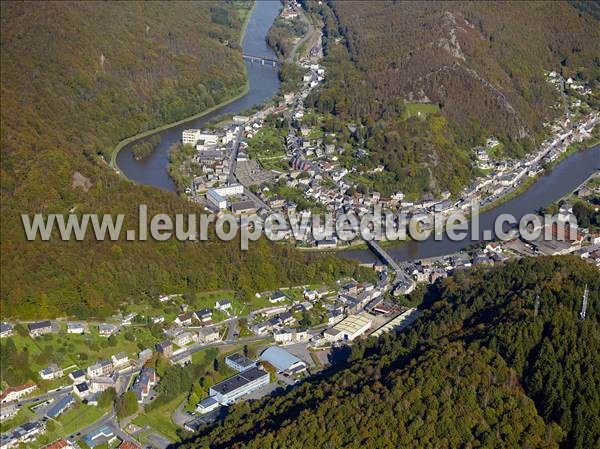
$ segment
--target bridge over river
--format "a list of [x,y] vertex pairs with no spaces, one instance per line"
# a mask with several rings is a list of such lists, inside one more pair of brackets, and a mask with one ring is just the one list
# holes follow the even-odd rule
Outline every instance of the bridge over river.
[[400,266],[391,256],[391,255],[382,248],[376,240],[367,240],[366,243],[373,253],[385,263],[392,268],[395,273],[395,277],[391,288],[394,290],[394,294],[406,294],[411,292],[415,286],[415,282]]
[[278,59],[268,57],[252,55],[250,54],[243,54],[243,59],[247,60],[253,63],[259,63],[262,65],[268,64],[273,66],[274,67],[275,67],[281,64],[281,61]]

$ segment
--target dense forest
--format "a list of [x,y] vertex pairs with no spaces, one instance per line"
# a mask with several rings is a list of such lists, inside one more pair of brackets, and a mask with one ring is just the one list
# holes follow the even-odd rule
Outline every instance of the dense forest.
[[125,213],[125,228],[132,228],[138,221],[138,204],[147,204],[151,213],[201,212],[195,206],[154,188],[135,185],[116,174],[107,164],[114,146],[123,138],[202,110],[242,92],[246,79],[239,44],[240,34],[252,3],[244,1],[204,2],[2,2],[1,7],[1,198],[1,250],[0,296],[3,317],[99,316],[112,314],[122,302],[148,300],[162,294],[217,288],[234,288],[244,295],[283,285],[354,273],[357,264],[300,254],[287,247],[260,242],[242,254],[238,242],[221,243],[213,239],[208,243],[97,241],[90,235],[82,242],[58,240],[27,242],[19,214],[52,213]]
[[[600,444],[600,385],[597,380],[600,364],[600,281],[597,270],[576,257],[522,259],[494,268],[484,268],[461,272],[429,288],[424,297],[421,317],[409,328],[399,334],[386,334],[378,339],[371,338],[354,345],[345,362],[325,376],[314,378],[278,396],[233,406],[221,426],[204,430],[184,448],[392,448],[460,448],[467,447],[496,448],[593,448]],[[590,289],[586,321],[578,318],[586,283]]]
[[[359,126],[359,144],[369,148],[371,168],[383,164],[387,170],[375,180],[374,188],[387,194],[398,189],[410,194],[448,190],[456,192],[475,175],[471,167],[472,147],[483,143],[488,136],[494,135],[503,142],[505,156],[520,156],[531,150],[544,136],[543,122],[556,116],[561,111],[552,107],[559,99],[558,91],[546,81],[544,71],[554,70],[599,86],[600,63],[595,42],[600,41],[600,27],[597,20],[566,2],[454,2],[342,1],[320,2],[305,1],[306,7],[322,16],[324,24],[327,75],[325,87],[313,93],[307,101],[320,112]],[[439,107],[439,113],[418,114],[423,103]]]

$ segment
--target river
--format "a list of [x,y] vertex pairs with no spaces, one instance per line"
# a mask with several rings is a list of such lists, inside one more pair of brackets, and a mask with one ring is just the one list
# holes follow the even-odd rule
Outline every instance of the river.
[[[172,145],[180,141],[182,131],[189,128],[201,128],[209,122],[223,115],[240,113],[254,106],[267,102],[278,92],[280,83],[277,69],[269,65],[261,65],[257,63],[245,62],[247,70],[249,89],[246,95],[200,118],[195,119],[157,133],[161,138],[160,144],[154,152],[142,160],[135,160],[131,150],[131,144],[124,147],[117,155],[116,162],[118,167],[126,177],[141,184],[151,185],[167,191],[176,192],[175,184],[168,174],[169,150]],[[244,54],[248,54],[276,59],[276,55],[268,46],[266,42],[267,33],[282,6],[280,0],[257,1],[248,22],[242,45]]]
[[[481,214],[479,218],[479,240],[481,240],[484,230],[493,230],[496,217],[502,214],[509,214],[515,217],[517,221],[527,214],[545,207],[561,198],[575,189],[596,171],[600,169],[600,144],[590,149],[571,154],[550,171],[542,175],[529,189],[501,205]],[[467,239],[457,242],[451,240],[444,232],[441,240],[437,241],[432,237],[422,242],[410,241],[386,247],[386,251],[397,261],[404,261],[442,256],[460,251],[477,242]],[[356,259],[362,262],[372,262],[376,260],[372,252],[368,250],[349,250],[337,252],[338,257]],[[471,224],[469,224],[469,237],[471,232]]]
[[[160,132],[161,142],[159,146],[150,156],[138,161],[134,159],[129,145],[123,148],[117,156],[117,166],[130,179],[142,184],[151,185],[174,193],[176,187],[168,174],[168,166],[169,148],[181,139],[181,132],[188,128],[199,128],[222,115],[241,112],[270,100],[277,92],[279,88],[278,70],[270,66],[246,62],[249,90],[246,95],[202,117]],[[485,229],[493,230],[494,219],[501,214],[511,214],[518,220],[524,215],[554,202],[573,190],[595,171],[600,169],[600,144],[592,149],[575,153],[569,156],[549,172],[540,177],[533,186],[518,196],[480,216],[480,238]],[[256,1],[243,40],[243,50],[245,54],[275,58],[274,52],[266,45],[266,34],[282,6],[278,0]],[[422,242],[410,241],[385,248],[395,260],[402,261],[441,256],[459,251],[474,243],[471,239],[455,243],[444,234],[441,241],[437,241],[432,238]],[[339,257],[357,259],[363,262],[375,261],[375,256],[368,250],[348,250],[336,252]]]

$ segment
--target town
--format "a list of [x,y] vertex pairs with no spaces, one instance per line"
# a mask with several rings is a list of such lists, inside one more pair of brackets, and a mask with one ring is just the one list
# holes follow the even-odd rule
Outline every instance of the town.
[[[378,260],[362,264],[366,279],[354,275],[318,285],[281,285],[275,290],[246,293],[232,290],[214,290],[187,292],[167,291],[153,297],[123,302],[118,310],[99,321],[81,312],[80,316],[37,320],[8,320],[0,323],[3,381],[0,397],[0,449],[166,448],[223,419],[235,404],[285,392],[338,363],[353,363],[343,358],[357,341],[402,331],[417,320],[426,287],[471,267],[488,267],[529,256],[574,255],[600,268],[600,224],[588,218],[600,210],[600,177],[598,172],[567,195],[542,211],[558,216],[558,222],[543,227],[553,238],[528,241],[516,234],[511,240],[480,243],[454,254],[397,263],[385,249],[390,242],[343,241],[336,236],[318,240],[309,232],[298,238],[289,228],[285,238],[299,251],[339,251],[368,247]],[[171,162],[181,181],[177,188],[188,200],[214,214],[256,215],[263,220],[274,212],[296,212],[304,219],[326,211],[335,217],[352,212],[361,217],[377,208],[433,222],[434,214],[466,213],[474,202],[489,210],[525,190],[532,182],[589,139],[598,137],[599,112],[586,107],[585,99],[593,94],[589,86],[550,70],[543,75],[562,95],[555,107],[561,117],[544,125],[548,137],[523,159],[508,159],[500,155],[503,143],[492,134],[472,149],[472,161],[479,175],[459,193],[425,194],[418,198],[396,191],[388,195],[359,188],[359,181],[386,170],[384,165],[361,171],[356,163],[369,154],[360,144],[342,144],[339,134],[323,131],[318,113],[306,105],[306,99],[328,79],[320,30],[310,32],[307,40],[296,38],[293,55],[304,42],[310,43],[296,62],[302,73],[297,87],[264,106],[224,118],[204,129],[185,129]],[[296,1],[286,2],[278,18],[284,21],[304,20],[305,13]],[[283,61],[244,54],[248,64],[272,65],[274,70]],[[412,103],[417,119],[436,105]],[[343,130],[353,136],[360,134],[360,124],[346,123]],[[575,217],[580,225],[573,232],[568,225]]]

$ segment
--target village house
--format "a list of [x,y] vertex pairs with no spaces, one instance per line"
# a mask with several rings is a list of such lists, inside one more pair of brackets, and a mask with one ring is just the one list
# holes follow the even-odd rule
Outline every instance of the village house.
[[71,449],[75,448],[74,444],[71,442],[67,440],[63,439],[58,440],[43,447],[42,449]]
[[222,311],[228,310],[232,308],[232,305],[230,301],[228,300],[218,300],[220,301],[216,301],[215,308]]
[[67,333],[70,334],[84,334],[86,330],[83,323],[77,322],[68,322],[67,325]]
[[166,341],[159,343],[156,344],[156,346],[157,352],[164,356],[168,358],[172,356],[173,352],[173,344],[171,341],[167,340]]
[[75,383],[80,383],[84,381],[85,381],[86,375],[85,371],[81,369],[80,369],[70,372],[69,374],[69,378]]
[[106,323],[103,323],[99,324],[98,329],[99,335],[105,337],[109,337],[114,334],[117,330],[117,326],[113,324]]
[[129,363],[129,359],[127,354],[124,352],[120,352],[116,354],[111,356],[112,361],[113,365],[115,368],[119,367],[123,367]]
[[191,332],[183,332],[175,337],[173,340],[173,343],[178,346],[181,347],[185,346],[195,341],[196,339],[195,334]]
[[132,385],[132,390],[135,394],[138,402],[142,403],[149,395],[152,387],[156,384],[157,380],[156,371],[152,368],[143,368],[140,374],[136,379],[133,386]]
[[42,369],[39,373],[40,377],[45,380],[50,380],[64,376],[63,375],[63,370],[56,364],[52,363],[46,368]]
[[151,358],[153,353],[152,349],[146,349],[144,350],[139,352],[138,355],[139,364],[142,365]]
[[188,326],[192,325],[192,321],[194,314],[191,312],[188,312],[178,315],[174,321],[176,325],[183,326]]
[[285,328],[274,332],[273,335],[275,342],[283,344],[302,343],[309,341],[309,335],[306,329],[289,329]]
[[116,380],[111,376],[103,376],[101,377],[97,377],[93,378],[90,382],[89,389],[90,387],[90,392],[94,394],[102,392],[110,388],[116,388]]
[[2,322],[4,323],[0,323],[0,338],[6,338],[12,336],[14,333],[12,325],[8,323]]
[[20,408],[15,404],[11,404],[13,405],[8,405],[1,407],[0,408],[0,422],[3,422],[11,418],[17,414]]
[[204,308],[200,310],[195,312],[195,315],[198,321],[203,325],[210,324],[212,319],[212,312],[209,308]]
[[220,335],[218,329],[214,327],[204,328],[198,330],[198,341],[204,344],[211,343],[220,340]]
[[33,338],[51,333],[53,330],[51,321],[47,321],[37,322],[28,324],[29,335]]
[[73,390],[74,394],[78,396],[81,399],[86,399],[91,393],[90,389],[87,383],[88,382],[81,382],[81,383],[73,385]]
[[112,360],[101,360],[92,365],[87,368],[87,375],[91,378],[99,376],[105,376],[111,373],[114,368]]
[[28,395],[34,391],[37,387],[37,385],[33,383],[29,383],[14,387],[9,387],[4,390],[0,395],[0,403],[4,404],[5,403],[14,401],[22,398]]
[[131,312],[123,317],[121,321],[121,323],[123,326],[127,326],[131,325],[133,320],[137,315],[137,313],[133,312]]
[[269,302],[274,303],[278,303],[286,300],[286,296],[281,292],[279,291],[275,291],[271,296],[269,300]]
[[267,332],[268,332],[271,327],[269,322],[268,321],[264,321],[253,325],[251,328],[252,332],[258,335],[261,335]]

